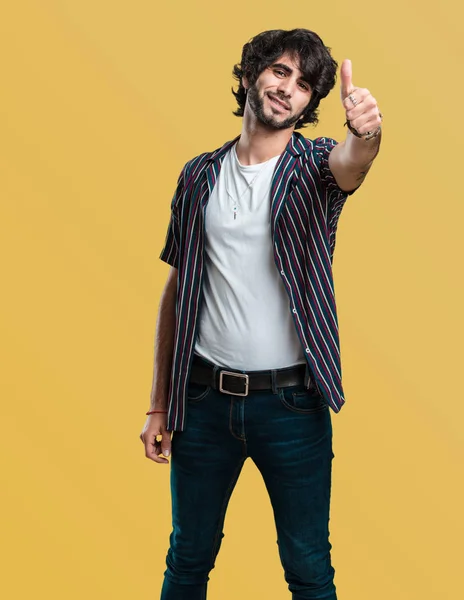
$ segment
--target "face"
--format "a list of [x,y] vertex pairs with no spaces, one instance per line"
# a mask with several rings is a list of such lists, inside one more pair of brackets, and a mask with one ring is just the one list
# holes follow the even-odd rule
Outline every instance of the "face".
[[[275,129],[284,129],[292,127],[299,119],[307,107],[311,97],[311,90],[309,84],[305,81],[297,63],[288,55],[284,54],[260,74],[254,85],[249,86],[247,96],[249,106],[260,123]],[[247,85],[245,79],[243,84]]]

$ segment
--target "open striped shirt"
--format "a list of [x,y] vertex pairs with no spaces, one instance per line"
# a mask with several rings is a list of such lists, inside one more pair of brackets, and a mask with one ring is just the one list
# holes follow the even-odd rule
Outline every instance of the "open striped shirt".
[[[270,218],[275,263],[289,297],[289,306],[308,365],[319,389],[334,412],[338,413],[345,402],[342,384],[339,337],[332,267],[338,220],[347,197],[355,191],[341,191],[327,163],[330,152],[337,143],[334,139],[321,137],[311,140],[294,131],[292,136],[276,164],[271,187]],[[201,154],[186,163],[179,176],[175,193],[171,203],[171,216],[161,259],[178,270],[178,283],[173,357],[168,400],[168,431],[183,431],[187,422],[187,388],[194,350],[202,299],[202,283],[205,270],[205,216],[206,206],[219,174],[224,157],[240,136],[213,151]]]

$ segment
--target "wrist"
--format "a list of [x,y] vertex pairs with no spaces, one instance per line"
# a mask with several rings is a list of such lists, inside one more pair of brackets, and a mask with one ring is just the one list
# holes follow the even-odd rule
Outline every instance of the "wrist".
[[358,138],[363,139],[366,141],[373,139],[379,135],[381,131],[381,126],[379,125],[377,129],[361,134],[353,127],[352,126],[349,120],[347,120],[344,124],[344,126],[347,126],[349,130],[354,136]]
[[349,120],[345,120],[347,121],[344,124],[344,126],[347,126],[349,130],[354,136],[358,138],[362,138],[363,137],[351,124]]

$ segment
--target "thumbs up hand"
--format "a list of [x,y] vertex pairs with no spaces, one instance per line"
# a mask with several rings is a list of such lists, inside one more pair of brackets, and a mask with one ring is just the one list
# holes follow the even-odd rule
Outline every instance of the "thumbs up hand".
[[351,130],[355,130],[359,137],[364,137],[369,135],[379,129],[382,120],[382,116],[377,105],[377,102],[368,89],[355,87],[352,82],[352,65],[350,59],[345,59],[342,64],[340,69],[341,91],[341,100],[346,112],[346,119]]

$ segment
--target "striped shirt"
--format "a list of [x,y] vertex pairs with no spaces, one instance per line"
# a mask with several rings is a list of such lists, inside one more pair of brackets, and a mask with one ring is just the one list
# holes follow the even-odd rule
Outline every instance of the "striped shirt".
[[[270,221],[275,263],[289,297],[289,307],[311,373],[319,389],[334,412],[338,413],[345,401],[342,385],[339,336],[332,268],[338,220],[347,197],[355,191],[345,192],[339,188],[329,168],[328,159],[330,152],[337,143],[334,139],[321,137],[312,140],[305,138],[298,132],[294,132],[276,165],[271,186],[270,209]],[[224,157],[240,136],[213,151],[201,154],[186,163],[179,176],[175,193],[171,203],[171,216],[161,259],[178,270],[178,283],[173,357],[168,400],[168,431],[183,431],[187,423],[187,388],[194,350],[202,299],[202,283],[205,270],[205,216],[206,206],[220,171]]]

